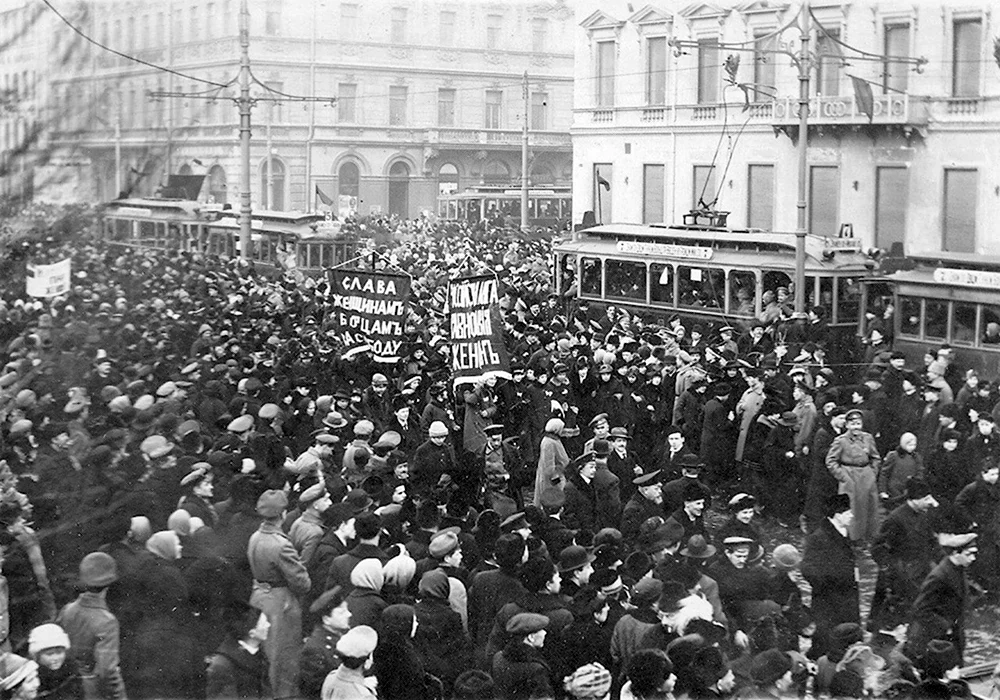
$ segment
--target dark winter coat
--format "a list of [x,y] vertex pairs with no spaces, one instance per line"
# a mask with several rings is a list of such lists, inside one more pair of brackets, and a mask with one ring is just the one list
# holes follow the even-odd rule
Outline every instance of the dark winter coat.
[[965,570],[952,563],[948,557],[940,561],[923,582],[911,612],[912,621],[907,634],[908,655],[919,657],[926,648],[927,642],[936,639],[951,641],[959,652],[960,660],[964,649],[964,612],[967,596],[967,580]]
[[75,660],[68,656],[60,669],[56,670],[51,670],[40,664],[38,665],[39,687],[37,696],[38,700],[84,700],[84,693],[81,675],[77,664]]
[[525,592],[515,573],[498,569],[478,573],[473,577],[468,592],[467,603],[469,631],[477,657],[477,665],[487,666],[489,662],[485,650],[496,614],[504,605],[521,597]]
[[806,537],[804,555],[800,571],[812,587],[812,609],[817,628],[818,641],[824,640],[828,631],[838,624],[846,622],[860,623],[859,591],[855,573],[854,553],[848,536],[842,536],[828,519],[823,519],[815,530]]
[[554,697],[550,668],[538,650],[527,645],[520,638],[511,641],[502,651],[497,653],[493,659],[492,674],[497,698],[501,700],[530,700]]
[[299,683],[302,694],[307,698],[320,698],[323,683],[328,673],[336,669],[340,664],[340,658],[336,651],[336,645],[342,635],[340,631],[331,631],[322,625],[317,625],[313,630],[303,646],[300,658],[300,670]]
[[447,684],[452,682],[471,665],[471,650],[468,637],[464,632],[461,617],[458,613],[451,609],[447,601],[427,597],[417,602],[414,608],[418,624],[414,642],[424,661],[427,672],[439,678]]
[[255,654],[251,654],[234,640],[230,639],[223,642],[215,653],[208,660],[207,678],[205,696],[210,700],[262,700],[271,696],[268,681],[268,661],[262,648]]

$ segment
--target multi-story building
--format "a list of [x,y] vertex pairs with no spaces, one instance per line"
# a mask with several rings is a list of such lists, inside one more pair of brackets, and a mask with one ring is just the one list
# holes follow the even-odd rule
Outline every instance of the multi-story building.
[[15,205],[33,197],[34,164],[44,144],[39,127],[43,120],[41,109],[46,95],[44,87],[38,80],[40,63],[47,52],[43,26],[47,26],[44,7],[24,0],[9,0],[0,7],[0,205]]
[[[793,231],[797,223],[800,2],[632,3],[621,0],[577,0],[576,17],[574,112],[574,220],[590,209],[603,222],[677,222],[700,202],[728,212],[730,226]],[[992,54],[1000,3],[980,0],[938,0],[927,2],[810,0],[808,44],[809,107],[806,164],[807,231],[836,237],[845,223],[868,245],[889,249],[903,243],[907,252],[942,251],[1000,254],[1000,238],[990,233],[1000,213],[1000,72]]]
[[[563,0],[541,3],[516,0],[449,2],[441,0],[250,0],[250,54],[254,96],[251,185],[254,208],[307,210],[324,201],[365,214],[379,211],[411,216],[434,209],[437,193],[482,184],[520,183],[523,73],[528,73],[529,179],[533,185],[568,184],[571,174],[572,12]],[[131,0],[90,0],[85,29],[102,44],[176,73],[138,64],[92,46],[76,69],[54,75],[53,91],[64,106],[54,139],[55,146],[84,154],[89,165],[78,174],[95,185],[88,196],[105,201],[119,191],[153,193],[171,173],[208,175],[201,197],[237,204],[239,186],[238,97],[240,0],[165,0],[157,4]],[[149,92],[186,93],[183,97],[148,98]],[[330,98],[318,101],[296,101],[295,96]]]

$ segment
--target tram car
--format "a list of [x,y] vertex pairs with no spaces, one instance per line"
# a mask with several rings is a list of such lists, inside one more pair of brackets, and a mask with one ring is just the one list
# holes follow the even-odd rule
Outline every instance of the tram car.
[[[649,322],[665,325],[675,315],[688,325],[697,321],[706,327],[706,332],[726,325],[743,330],[763,312],[765,295],[777,295],[780,287],[792,298],[801,290],[794,290],[796,234],[698,225],[649,225],[609,224],[580,230],[554,244],[557,289],[563,296],[590,302],[590,314],[600,314],[608,306],[621,307]],[[828,328],[828,355],[832,361],[850,361],[857,353],[864,280],[871,276],[877,262],[862,250],[861,241],[852,237],[832,238],[807,234],[805,242],[805,308],[823,307]]]
[[925,354],[935,354],[944,343],[953,347],[957,365],[965,369],[973,369],[987,377],[1000,377],[1000,257],[946,252],[910,253],[904,257],[887,257],[880,262],[880,274],[864,284],[864,305],[878,317],[889,316],[893,335],[893,348],[905,353],[910,367],[922,367]]
[[[467,191],[438,195],[438,217],[443,220],[463,222],[474,225],[484,221],[509,223],[513,226],[520,227],[521,190],[514,188],[478,187]],[[569,188],[530,188],[529,193],[528,212],[530,228],[561,228],[572,219],[572,203]]]
[[[115,200],[103,207],[101,228],[104,238],[113,244],[156,250],[181,250],[228,258],[240,256],[238,211],[189,200],[142,198]],[[318,213],[254,211],[252,215],[250,257],[258,268],[268,272],[296,270],[308,276],[319,276],[325,269],[355,258],[359,246],[356,237],[341,233],[339,222]]]

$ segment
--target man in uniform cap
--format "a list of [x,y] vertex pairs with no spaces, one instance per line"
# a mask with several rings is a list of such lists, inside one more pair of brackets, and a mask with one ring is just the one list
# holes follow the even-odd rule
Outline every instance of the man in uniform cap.
[[392,415],[392,394],[389,388],[388,378],[384,374],[376,373],[372,377],[371,386],[365,389],[362,395],[361,410],[364,416],[371,421],[380,433],[388,428],[389,420]]
[[117,618],[109,611],[106,600],[107,588],[118,579],[115,560],[108,554],[101,552],[92,552],[83,558],[79,566],[79,583],[84,590],[74,601],[64,606],[57,616],[56,621],[69,637],[71,652],[81,673],[95,678],[104,700],[124,700],[125,688],[119,665],[119,624]]
[[881,464],[881,458],[873,436],[863,430],[864,421],[862,410],[852,409],[846,413],[846,432],[834,439],[826,456],[826,465],[831,474],[839,481],[839,493],[849,494],[853,512],[850,535],[852,540],[871,542],[876,533],[878,524],[879,504],[877,489],[877,477]]
[[227,426],[227,430],[239,436],[242,442],[246,442],[249,440],[251,431],[254,426],[254,422],[252,417],[248,415],[242,415],[231,420]]
[[827,652],[830,631],[838,624],[845,622],[860,623],[859,596],[857,568],[849,534],[850,525],[853,517],[850,498],[847,494],[838,494],[829,498],[826,505],[826,517],[813,532],[807,536],[801,570],[803,577],[811,584],[813,592],[812,606],[816,627],[810,656],[817,659]]
[[964,625],[969,586],[967,575],[968,568],[975,562],[978,549],[976,539],[975,524],[967,514],[956,507],[951,507],[939,515],[935,527],[944,556],[924,580],[911,610],[911,623],[907,631],[906,655],[912,659],[920,659],[931,640],[938,639],[951,642],[959,653],[959,666],[964,665]]
[[287,497],[283,491],[267,490],[257,500],[257,513],[264,519],[259,528],[249,539],[247,554],[254,580],[250,603],[264,612],[272,624],[264,645],[270,665],[269,675],[274,698],[297,698],[299,650],[302,644],[302,612],[299,599],[309,591],[311,584],[308,572],[293,544],[279,527],[288,504]]
[[588,426],[592,432],[592,437],[585,442],[583,452],[594,451],[594,442],[598,439],[607,440],[610,430],[609,418],[607,413],[599,413],[590,420]]
[[356,483],[361,480],[360,468],[357,462],[356,455],[361,450],[371,453],[370,441],[375,429],[373,422],[363,418],[356,423],[353,430],[354,438],[352,442],[348,444],[344,452],[342,463],[345,475],[349,480],[353,477]]
[[294,522],[289,531],[289,537],[299,554],[303,564],[308,567],[315,551],[324,534],[323,515],[332,504],[331,498],[327,492],[325,482],[319,482],[303,491],[299,497],[299,505],[303,512]]
[[350,629],[351,614],[346,604],[347,592],[338,586],[325,592],[316,599],[309,608],[310,616],[317,621],[310,636],[305,641],[301,656],[299,685],[303,696],[307,698],[319,698],[323,684],[328,674],[339,666],[340,661],[336,646],[341,637]]
[[361,625],[346,632],[337,642],[336,650],[342,662],[335,671],[328,675],[322,686],[321,695],[324,700],[361,700],[377,697],[373,676],[366,678],[364,674],[366,668],[370,666],[370,657],[378,643],[378,634],[374,629],[366,625]]
[[505,630],[509,636],[509,641],[503,650],[496,653],[492,661],[492,671],[497,697],[504,698],[554,697],[552,671],[541,652],[545,643],[546,629],[549,625],[549,620],[545,615],[529,612],[522,612],[512,616],[506,623]]
[[522,489],[532,483],[530,473],[526,468],[520,451],[515,444],[505,442],[503,436],[504,428],[503,424],[493,424],[485,427],[486,442],[476,455],[476,472],[483,475],[488,491],[511,500],[516,508],[523,508]]

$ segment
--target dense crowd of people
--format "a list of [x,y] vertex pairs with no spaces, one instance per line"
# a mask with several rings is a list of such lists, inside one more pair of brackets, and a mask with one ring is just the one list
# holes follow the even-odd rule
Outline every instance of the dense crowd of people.
[[[275,279],[237,261],[118,248],[83,236],[8,246],[0,288],[0,534],[3,578],[0,582],[0,698],[504,698],[679,698],[832,696],[950,697],[969,693],[955,673],[964,662],[963,613],[973,598],[995,602],[998,592],[998,388],[958,366],[947,346],[916,368],[891,347],[890,310],[872,311],[864,363],[831,368],[821,310],[802,328],[785,313],[766,314],[745,328],[672,321],[664,328],[614,306],[598,309],[552,293],[549,243],[490,230],[457,237],[427,222],[386,234],[378,264],[406,270],[414,278],[402,360],[391,365],[341,354],[332,330],[327,281]],[[460,271],[497,273],[511,376],[489,376],[473,384],[452,383],[445,290]],[[27,299],[19,264],[72,258],[72,291],[54,299]],[[856,567],[860,556],[872,556],[880,567],[871,613],[862,620]],[[790,290],[778,289],[774,298],[790,306]]]

